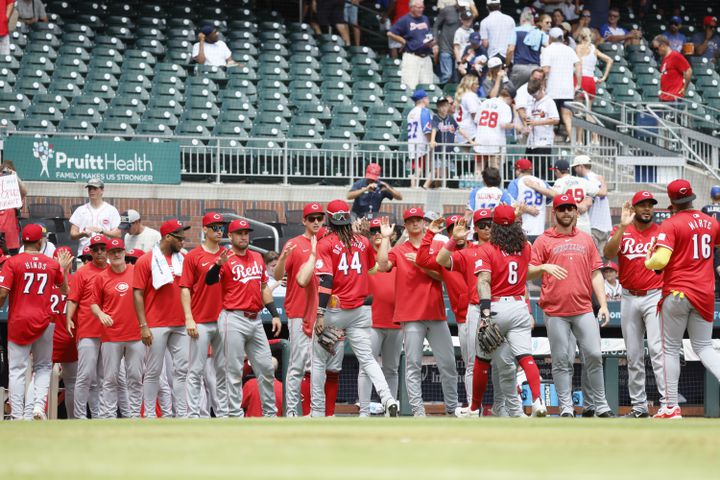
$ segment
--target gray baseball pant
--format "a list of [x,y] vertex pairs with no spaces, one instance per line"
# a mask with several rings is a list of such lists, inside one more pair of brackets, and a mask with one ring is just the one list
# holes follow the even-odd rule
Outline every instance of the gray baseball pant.
[[122,362],[124,358],[124,368],[126,372],[127,396],[129,407],[128,418],[140,418],[143,391],[142,380],[142,374],[145,349],[141,341],[129,341],[125,342],[103,342],[101,348],[101,354],[103,366],[103,379],[100,396],[100,418],[117,418],[118,408],[118,397],[121,392],[119,380],[120,372],[123,368]]
[[244,359],[246,355],[256,377],[263,410],[263,417],[276,417],[277,413],[274,390],[274,371],[269,343],[260,318],[250,319],[244,316],[243,312],[222,310],[218,322],[221,338],[224,345],[224,361],[217,372],[217,378],[224,377],[227,391],[229,417],[243,417],[244,413],[241,407],[242,403],[242,384]]
[[99,406],[99,398],[100,386],[102,382],[102,364],[100,352],[101,340],[98,338],[83,338],[79,340],[77,347],[78,353],[78,364],[74,400],[74,414],[76,419],[87,419],[87,411],[89,406],[92,418],[99,418],[100,411]]
[[621,304],[621,326],[627,354],[628,382],[628,389],[633,409],[644,412],[648,411],[645,379],[645,352],[644,339],[646,332],[649,353],[660,396],[660,404],[665,406],[665,400],[662,351],[662,335],[660,329],[660,323],[657,311],[657,306],[662,296],[661,289],[652,290],[645,296],[634,296],[624,289]]
[[67,363],[61,363],[61,373],[63,381],[65,398],[64,402],[66,410],[67,419],[74,419],[74,394],[77,372],[77,362],[71,362]]
[[458,338],[461,356],[465,365],[464,383],[466,392],[466,401],[468,406],[472,403],[472,389],[473,375],[474,357],[469,354],[468,339],[468,330],[467,317],[466,319],[466,323],[458,324]]
[[457,382],[457,372],[453,344],[447,321],[420,321],[403,322],[402,326],[406,359],[406,383],[409,401],[414,416],[425,416],[421,385],[422,381],[422,364],[425,338],[427,338],[433,353],[440,374],[446,413],[454,413],[458,403]]
[[[225,363],[223,344],[217,322],[197,324],[198,338],[189,340],[190,355],[187,379],[188,413],[189,418],[199,418],[201,414],[201,401],[203,384],[208,356],[208,347],[212,345],[213,355],[212,360],[215,370]],[[227,417],[227,390],[225,384],[225,376],[221,376],[216,380],[215,391],[218,401],[215,413],[216,417]]]
[[[370,339],[371,323],[371,306],[363,306],[350,310],[327,309],[324,321],[326,327],[336,327],[345,331],[345,339],[350,345],[358,361],[361,370],[365,370],[381,399],[384,406],[387,401],[394,399],[380,366],[373,356]],[[330,369],[329,365],[339,352],[332,356],[320,346],[314,333],[312,346],[311,397],[311,417],[325,417],[325,392],[326,370]],[[338,352],[343,349],[343,345],[337,345]]]
[[[376,328],[371,328],[370,335],[371,351],[376,361],[380,364],[384,377],[387,382],[392,396],[397,398],[399,381],[398,374],[400,358],[403,346],[402,329]],[[360,406],[360,416],[370,416],[370,402],[372,390],[372,383],[369,377],[365,371],[361,369],[358,376],[358,394]]]
[[173,376],[172,371],[172,357],[167,350],[160,373],[159,382],[159,389],[157,397],[157,403],[164,418],[170,418],[175,416],[172,386],[172,380]]
[[[34,408],[41,408],[45,411],[46,404],[52,371],[52,352],[54,328],[48,327],[33,343],[26,345],[19,345],[8,340],[9,388],[9,400],[11,408],[11,419],[20,420],[24,417],[25,404],[32,402]],[[32,369],[34,376],[33,398],[26,398],[26,377],[30,362],[31,353],[32,355]]]
[[164,364],[166,350],[171,354],[174,374],[172,381],[173,397],[176,417],[183,418],[187,417],[187,402],[186,383],[189,353],[189,342],[185,327],[178,326],[176,327],[154,327],[150,329],[153,335],[152,344],[146,350],[146,368],[143,386],[143,396],[145,408],[145,417],[150,418],[156,417],[156,405],[160,383],[160,375]]
[[660,321],[663,338],[663,349],[664,381],[667,405],[673,407],[678,405],[678,384],[680,373],[680,364],[679,357],[682,346],[683,334],[687,329],[692,348],[703,364],[716,378],[720,379],[720,354],[714,350],[711,339],[713,324],[703,319],[687,298],[682,298],[671,294],[664,298],[660,315]]
[[305,334],[303,330],[303,318],[289,318],[288,323],[290,348],[289,353],[288,369],[285,384],[286,415],[290,412],[294,412],[301,416],[301,382],[305,372],[310,370],[310,362],[312,339]]
[[[203,418],[210,418],[211,416],[210,411],[211,407],[214,412],[220,411],[220,407],[217,395],[217,385],[216,370],[214,362],[206,362],[202,380],[203,385],[201,391],[202,396],[200,406],[200,416]],[[227,401],[225,397],[224,406],[225,410],[227,410]]]
[[[124,357],[121,357],[121,361],[117,379],[118,384],[117,393],[117,406],[122,418],[131,418],[132,409],[129,402],[129,395],[127,381],[127,370]],[[101,409],[102,407],[102,397],[101,399]],[[101,396],[102,394],[102,387],[101,389]],[[102,351],[102,345],[101,347],[101,353]],[[103,375],[104,373],[104,367],[103,369]]]
[[587,370],[588,385],[587,386],[588,396],[593,399],[596,414],[601,414],[610,410],[605,396],[603,366],[601,349],[599,323],[591,312],[579,315],[564,317],[550,316],[546,317],[546,328],[551,351],[553,381],[556,388],[562,412],[573,411],[572,392],[572,384],[574,353],[570,357],[570,332],[574,335],[582,352],[583,364],[582,368]]

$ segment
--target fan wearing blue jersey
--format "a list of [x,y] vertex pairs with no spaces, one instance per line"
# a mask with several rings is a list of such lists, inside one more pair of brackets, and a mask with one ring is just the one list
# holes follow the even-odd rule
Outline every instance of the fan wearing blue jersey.
[[[409,113],[407,117],[409,165],[409,174],[411,181],[411,187],[416,188],[425,168],[425,160],[428,153],[429,136],[432,131],[432,112],[428,109],[429,101],[427,93],[422,89],[417,89],[413,94],[411,98],[415,102],[415,106]],[[433,184],[429,174],[424,186],[428,188]]]

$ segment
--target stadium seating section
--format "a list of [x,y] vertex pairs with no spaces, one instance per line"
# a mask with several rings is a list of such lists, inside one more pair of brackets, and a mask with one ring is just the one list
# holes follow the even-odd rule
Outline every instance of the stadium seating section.
[[[373,141],[404,140],[403,115],[411,104],[408,90],[400,83],[400,63],[381,54],[382,41],[368,37],[378,48],[345,46],[337,35],[316,35],[307,24],[283,20],[277,12],[251,9],[248,0],[194,2],[189,0],[167,1],[49,1],[50,23],[37,23],[12,35],[12,55],[0,59],[0,127],[27,131],[92,133],[101,132],[125,136],[135,134],[161,139],[174,136],[223,136],[244,143],[248,137],[293,138],[318,147],[324,139],[340,138]],[[608,43],[599,47],[615,59],[612,75],[599,89],[595,109],[604,115],[619,116],[622,103],[634,103],[656,99],[659,79],[658,62],[646,42],[666,27],[658,15],[642,23],[646,45],[628,48]],[[199,26],[209,22],[216,24],[241,67],[231,69],[192,65],[190,52]],[[689,95],[694,112],[710,124],[720,120],[704,110],[706,105],[720,110],[720,76],[716,66],[692,57],[695,75]],[[683,12],[687,25],[696,25],[704,12]],[[517,18],[520,7],[504,1],[504,9]],[[441,86],[425,85],[433,97],[443,92]],[[373,26],[375,20],[364,10],[360,21]],[[446,94],[454,91],[454,85],[447,85]]]

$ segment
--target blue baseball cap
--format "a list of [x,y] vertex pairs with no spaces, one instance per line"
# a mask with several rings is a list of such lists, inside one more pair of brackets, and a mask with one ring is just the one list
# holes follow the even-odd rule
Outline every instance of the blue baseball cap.
[[678,16],[672,16],[670,20],[670,24],[682,25],[682,19]]
[[481,44],[481,38],[479,33],[477,32],[472,32],[469,37],[469,43],[475,46],[477,46]]
[[206,24],[201,27],[200,32],[207,36],[211,34],[212,32],[216,30],[215,26],[211,24]]
[[420,100],[428,97],[428,95],[424,89],[418,89],[413,92],[413,93],[411,97],[412,100],[416,102]]
[[710,196],[713,198],[720,196],[720,186],[718,185],[714,185],[716,186],[712,186],[710,192]]

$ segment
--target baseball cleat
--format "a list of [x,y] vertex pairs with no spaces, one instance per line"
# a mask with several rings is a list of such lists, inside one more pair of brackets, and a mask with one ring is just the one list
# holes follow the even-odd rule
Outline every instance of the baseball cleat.
[[560,415],[560,417],[569,418],[575,418],[575,416],[576,416],[574,411],[566,410],[567,411],[563,411]]
[[44,411],[41,406],[35,406],[33,410],[33,420],[46,420],[46,415]]
[[385,411],[385,417],[398,417],[399,413],[399,403],[391,397],[384,403]]
[[453,414],[456,417],[460,418],[479,417],[479,410],[471,410],[469,406],[467,407],[456,407],[456,408]]
[[649,413],[647,411],[643,411],[632,409],[629,413],[623,416],[623,418],[647,418],[649,417]]
[[609,411],[606,411],[597,415],[598,418],[616,418],[616,415],[611,410],[607,410]]
[[547,417],[547,410],[540,397],[534,400],[532,407],[532,411],[531,416],[534,417]]
[[661,407],[658,411],[653,417],[659,419],[682,419],[681,411],[680,407],[676,405],[677,406],[669,407],[665,406]]
[[591,418],[595,417],[595,410],[593,409],[585,409],[587,410],[583,410],[582,414],[580,415],[584,418]]

